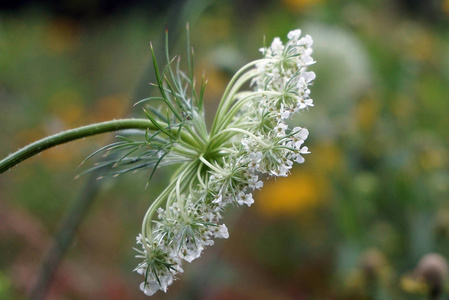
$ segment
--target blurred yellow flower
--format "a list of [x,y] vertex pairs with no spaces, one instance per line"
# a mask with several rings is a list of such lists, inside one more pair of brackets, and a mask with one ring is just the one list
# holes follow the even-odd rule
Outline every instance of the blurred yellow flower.
[[438,41],[436,37],[432,31],[427,28],[420,26],[415,23],[411,24],[406,23],[401,33],[404,43],[402,46],[405,54],[409,56],[413,59],[419,62],[426,63],[435,61],[438,57]]
[[314,208],[323,202],[323,196],[326,192],[327,186],[324,179],[317,176],[310,175],[310,171],[301,171],[295,169],[291,176],[283,178],[279,178],[267,182],[263,189],[263,192],[259,192],[255,199],[258,199],[256,206],[261,213],[267,216],[288,215],[294,215]]
[[112,94],[104,96],[98,100],[95,104],[94,108],[91,112],[91,118],[92,122],[98,122],[107,120],[119,117],[124,115],[128,111],[131,106],[132,102],[129,101],[127,95],[119,93],[115,93],[117,94]]
[[449,0],[443,0],[442,3],[442,10],[445,14],[449,16]]
[[420,154],[418,160],[419,158],[419,163],[422,169],[427,171],[431,171],[445,166],[447,163],[446,156],[447,158],[447,152],[442,149],[426,148]]
[[341,148],[335,144],[327,143],[321,143],[313,146],[312,152],[315,156],[309,158],[309,164],[310,168],[319,172],[325,176],[329,175],[325,175],[338,169],[340,173],[344,169],[344,165],[343,156],[341,152]]
[[282,0],[283,4],[289,9],[296,11],[301,11],[308,8],[321,3],[325,1],[322,0]]
[[359,124],[359,128],[365,132],[370,131],[373,127],[378,119],[380,115],[380,101],[373,95],[369,95],[360,100],[356,108],[356,113],[357,123]]
[[425,283],[415,278],[410,274],[407,274],[402,277],[400,281],[400,285],[403,290],[408,293],[413,294],[423,295],[427,292],[427,287]]

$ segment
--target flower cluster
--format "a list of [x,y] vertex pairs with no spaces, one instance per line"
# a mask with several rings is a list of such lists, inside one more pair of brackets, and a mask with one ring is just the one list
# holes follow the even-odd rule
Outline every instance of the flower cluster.
[[[139,257],[143,260],[135,270],[146,277],[140,288],[146,295],[151,295],[160,290],[166,291],[178,273],[183,272],[182,265],[183,261],[190,262],[200,256],[204,248],[214,244],[213,238],[228,238],[229,234],[226,226],[220,223],[223,211],[230,204],[250,206],[254,201],[252,192],[263,187],[262,177],[287,176],[294,163],[304,163],[303,155],[309,153],[308,148],[303,145],[309,134],[307,129],[299,127],[290,128],[288,121],[292,115],[313,105],[309,88],[315,78],[315,73],[307,71],[307,67],[315,62],[311,59],[312,47],[312,40],[310,36],[301,37],[301,30],[293,30],[288,35],[288,40],[284,45],[279,38],[275,38],[270,46],[261,50],[264,57],[245,66],[234,76],[224,94],[210,132],[204,134],[204,121],[186,120],[180,129],[185,135],[172,138],[170,152],[166,158],[188,155],[188,159],[184,159],[175,176],[170,184],[154,202],[150,207],[143,222],[142,232],[137,238]],[[241,91],[243,86],[249,83],[254,88],[250,91]],[[196,113],[196,118],[201,118],[201,113]]]

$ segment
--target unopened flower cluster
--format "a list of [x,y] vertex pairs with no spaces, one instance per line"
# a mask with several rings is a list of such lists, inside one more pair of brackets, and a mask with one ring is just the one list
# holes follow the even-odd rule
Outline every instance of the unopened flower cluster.
[[[190,152],[199,154],[183,162],[175,177],[150,208],[143,223],[142,232],[137,238],[139,257],[142,261],[135,270],[145,277],[140,287],[146,295],[152,295],[159,290],[166,291],[168,286],[174,281],[178,273],[183,272],[182,266],[184,261],[190,262],[200,256],[205,247],[214,245],[214,238],[228,238],[229,234],[226,226],[220,223],[223,211],[230,204],[250,206],[254,201],[252,192],[263,187],[263,178],[270,177],[287,176],[295,162],[304,163],[303,155],[309,153],[308,148],[303,145],[309,133],[305,128],[289,126],[288,121],[293,115],[313,105],[309,88],[315,78],[315,73],[306,70],[308,66],[314,63],[312,56],[312,38],[307,35],[302,38],[300,29],[288,33],[288,40],[284,45],[279,38],[275,38],[269,47],[260,49],[264,57],[245,66],[235,76],[228,87],[218,109],[216,117],[204,145],[199,142],[189,150],[187,142],[182,145],[183,152],[166,154],[168,159]],[[191,127],[189,132],[199,131],[195,124],[184,124]],[[253,88],[249,91],[242,91],[242,87],[249,83]]]

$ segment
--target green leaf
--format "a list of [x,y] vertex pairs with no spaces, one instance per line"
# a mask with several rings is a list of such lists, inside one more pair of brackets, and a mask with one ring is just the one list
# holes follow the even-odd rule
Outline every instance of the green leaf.
[[164,102],[167,100],[161,97],[149,97],[147,98],[143,98],[145,99],[140,100],[133,105],[134,106],[136,106],[143,103],[151,101],[164,101]]
[[168,136],[173,139],[175,139],[175,137],[168,131],[164,128],[152,117],[151,116],[145,109],[143,109],[145,113],[148,118],[157,128],[163,132]]

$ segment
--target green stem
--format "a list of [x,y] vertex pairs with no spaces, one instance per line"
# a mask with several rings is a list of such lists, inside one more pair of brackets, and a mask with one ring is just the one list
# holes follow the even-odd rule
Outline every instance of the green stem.
[[[259,63],[264,61],[264,59],[260,59],[247,64],[238,71],[233,77],[229,83],[224,93],[217,110],[215,118],[213,122],[211,131],[211,135],[215,134],[216,127],[220,121],[221,115],[226,112],[227,108],[228,108],[230,99],[232,100],[232,97],[228,97],[236,92],[245,82],[253,77],[258,73],[251,73],[243,78],[243,81],[240,77],[245,72],[250,68]],[[240,81],[235,87],[234,84],[239,80]]]
[[261,91],[259,92],[247,92],[248,96],[246,96],[240,99],[237,99],[236,103],[230,108],[220,123],[217,132],[226,127],[232,120],[245,104],[254,98],[260,96],[267,95],[267,91]]
[[[142,224],[142,235],[144,242],[148,238],[151,242],[153,238],[153,234],[151,226],[151,222],[152,218],[158,207],[160,207],[164,200],[170,201],[169,196],[173,190],[176,186],[180,178],[184,178],[184,175],[191,171],[195,169],[196,162],[191,162],[183,165],[175,172],[180,172],[173,180],[152,203],[146,212]],[[191,178],[193,174],[189,174],[186,178]],[[147,244],[147,251],[150,251]],[[169,205],[167,203],[167,212]]]
[[11,154],[0,162],[0,174],[8,170],[24,160],[52,147],[72,141],[90,136],[108,132],[127,129],[158,130],[158,129],[150,120],[142,119],[120,119],[93,124],[61,132],[39,140]]
[[220,169],[209,162],[204,158],[202,154],[199,157],[199,158],[203,164],[207,166],[214,171],[221,175],[225,176],[227,175],[224,171],[220,170]]

